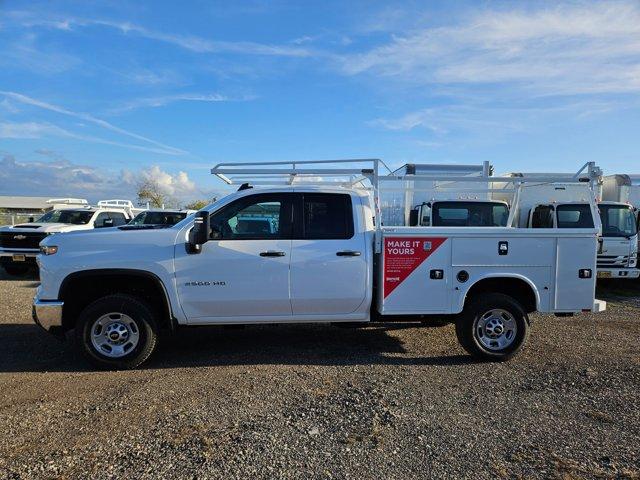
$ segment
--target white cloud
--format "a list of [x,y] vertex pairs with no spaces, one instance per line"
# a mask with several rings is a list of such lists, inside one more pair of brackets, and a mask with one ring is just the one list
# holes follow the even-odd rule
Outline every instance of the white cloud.
[[2,122],[0,125],[0,138],[15,139],[35,139],[47,136],[59,136],[68,137],[73,135],[69,132],[56,126],[47,123],[27,122],[20,123],[14,122]]
[[125,103],[109,111],[112,113],[119,113],[136,109],[149,107],[154,108],[160,107],[177,102],[201,102],[210,103],[227,102],[248,101],[253,100],[257,97],[251,95],[236,97],[232,97],[215,93],[208,94],[188,93],[178,94],[135,99]]
[[71,31],[77,28],[86,27],[104,27],[114,29],[125,35],[130,35],[170,44],[197,53],[229,53],[251,55],[294,57],[307,57],[313,55],[311,50],[295,46],[283,45],[274,45],[243,41],[234,42],[213,40],[196,36],[161,32],[149,29],[133,23],[100,19],[74,18],[44,19],[34,17],[24,12],[13,12],[13,16],[21,19],[21,25],[25,27],[45,27],[65,31]]
[[4,98],[0,103],[0,108],[4,110],[8,113],[13,114],[18,113],[20,110],[14,103],[10,101],[6,98]]
[[561,94],[616,93],[640,92],[640,3],[628,1],[616,2],[572,3],[560,5],[536,2],[532,10],[490,10],[464,18],[462,22],[452,26],[426,27],[395,36],[387,43],[361,53],[346,55],[341,58],[342,71],[349,75],[367,73],[384,76],[417,85],[441,85],[508,84],[540,95]]
[[[156,165],[140,172],[139,177],[143,180],[147,180],[156,183],[163,192],[173,197],[177,196],[181,197],[192,194],[196,191],[196,186],[194,182],[190,180],[186,172],[180,171],[177,174],[173,175],[162,170]],[[127,178],[136,178],[130,176]]]
[[27,34],[14,41],[8,42],[0,49],[0,65],[11,68],[17,67],[31,71],[40,75],[53,75],[68,71],[78,66],[82,62],[77,58],[67,53],[54,50],[50,45],[38,45],[37,41],[38,37],[32,34]]
[[40,196],[69,196],[92,197],[96,198],[103,195],[125,195],[129,189],[118,181],[117,175],[113,175],[89,166],[72,163],[60,156],[52,157],[52,152],[47,151],[41,154],[54,158],[52,161],[37,161],[23,162],[10,155],[5,155],[0,161],[0,191],[4,194],[35,195]]
[[15,139],[38,139],[52,137],[70,138],[87,142],[114,146],[132,150],[163,154],[167,153],[165,149],[138,145],[114,141],[90,135],[79,134],[49,123],[29,122],[0,122],[0,138]]
[[163,192],[173,197],[180,205],[199,198],[210,198],[215,194],[197,186],[185,172],[169,173],[156,166],[136,172],[128,170],[119,172],[71,162],[58,152],[42,149],[35,152],[48,159],[43,161],[19,161],[14,156],[6,154],[0,159],[0,194],[35,195],[40,196],[88,198],[92,201],[108,198],[122,198],[136,200],[136,188],[140,179],[151,179],[159,185]]
[[[135,139],[154,146],[155,148],[127,145],[130,149],[132,147],[137,149],[172,155],[183,155],[189,153],[184,150],[169,146],[138,134],[120,128],[108,122],[95,117],[86,113],[76,112],[14,92],[0,90],[0,94],[13,100],[22,103],[58,113],[64,115],[69,116],[97,125],[102,128],[115,133]],[[126,145],[118,142],[111,142],[112,144],[122,146]]]

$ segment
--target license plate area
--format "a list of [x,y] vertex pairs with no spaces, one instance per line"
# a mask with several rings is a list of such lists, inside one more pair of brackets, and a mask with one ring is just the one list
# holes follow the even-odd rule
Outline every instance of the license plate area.
[[597,278],[612,278],[612,276],[611,272],[607,271],[599,271],[601,272],[597,272]]
[[12,256],[12,260],[15,262],[25,262],[26,260],[26,256],[23,254],[13,254]]

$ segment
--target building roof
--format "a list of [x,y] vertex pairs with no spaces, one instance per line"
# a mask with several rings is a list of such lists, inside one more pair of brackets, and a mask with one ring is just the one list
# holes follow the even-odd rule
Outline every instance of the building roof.
[[15,196],[0,196],[0,209],[46,209],[51,208],[51,205],[46,203],[49,197]]

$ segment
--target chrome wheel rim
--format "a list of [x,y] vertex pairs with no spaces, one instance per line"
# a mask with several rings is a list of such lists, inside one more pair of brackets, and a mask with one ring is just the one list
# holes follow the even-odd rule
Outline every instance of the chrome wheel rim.
[[510,346],[515,340],[517,332],[517,323],[514,316],[508,311],[501,309],[492,309],[477,318],[474,324],[474,334],[479,343],[488,350],[495,351],[500,351]]
[[102,355],[112,358],[121,358],[134,350],[138,343],[140,335],[138,326],[132,318],[125,314],[117,312],[113,312],[102,316],[93,323],[90,334],[93,347]]

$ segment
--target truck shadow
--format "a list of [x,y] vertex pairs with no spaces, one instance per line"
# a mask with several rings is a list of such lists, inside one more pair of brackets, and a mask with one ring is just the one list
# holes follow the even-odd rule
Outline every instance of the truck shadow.
[[[172,335],[163,335],[157,352],[143,368],[154,370],[159,369],[244,365],[268,365],[273,364],[331,366],[388,365],[456,366],[475,362],[470,356],[456,354],[419,357],[414,354],[408,355],[401,340],[389,334],[394,330],[405,328],[415,328],[416,324],[407,325],[371,325],[365,328],[349,329],[330,326],[251,326],[241,329],[230,329],[222,327],[202,327],[183,329]],[[70,339],[60,341],[44,332],[37,325],[23,324],[0,324],[0,372],[69,372],[94,370],[74,347]]]

